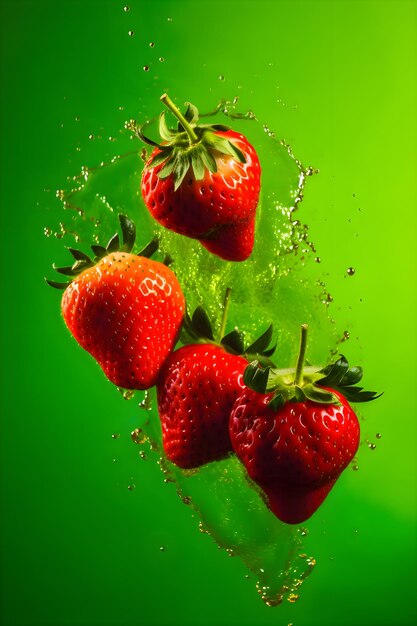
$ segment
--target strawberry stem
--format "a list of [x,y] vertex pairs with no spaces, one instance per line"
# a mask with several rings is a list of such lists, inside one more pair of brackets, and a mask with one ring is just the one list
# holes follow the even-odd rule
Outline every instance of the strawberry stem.
[[223,337],[225,333],[226,326],[231,295],[231,291],[232,291],[230,287],[227,287],[225,294],[225,296],[223,306],[223,311],[220,328],[219,335],[219,339],[220,341]]
[[302,324],[301,329],[300,347],[299,352],[296,368],[294,382],[294,386],[298,386],[302,385],[303,381],[303,368],[304,366],[307,343],[308,325],[306,324]]
[[193,128],[192,127],[166,93],[159,98],[163,103],[175,116],[179,121],[185,130],[189,138],[190,146],[198,142],[198,137]]

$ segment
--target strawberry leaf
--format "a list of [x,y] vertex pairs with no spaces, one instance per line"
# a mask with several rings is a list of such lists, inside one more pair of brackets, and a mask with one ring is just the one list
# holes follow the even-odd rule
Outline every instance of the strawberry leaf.
[[112,236],[107,245],[106,248],[107,253],[114,252],[118,251],[119,250],[120,244],[120,239],[118,234],[116,232],[116,234]]
[[269,372],[268,368],[262,369],[264,368],[259,367],[259,361],[256,360],[252,362],[245,368],[243,376],[243,381],[246,386],[261,394],[265,394],[267,387]]
[[72,276],[74,276],[74,270],[72,266],[57,267],[54,263],[52,266],[54,270],[63,275]]
[[209,151],[205,146],[201,146],[201,158],[205,167],[211,172],[214,173],[218,172],[217,171],[217,164],[215,159]]
[[88,262],[92,263],[92,261],[88,255],[83,252],[79,250],[74,249],[70,247],[67,247],[68,251],[70,252],[74,259],[79,260],[84,260]]
[[191,163],[193,170],[195,179],[197,180],[201,180],[204,178],[205,170],[204,164],[201,155],[202,154],[195,150],[191,157]]
[[176,165],[173,171],[174,181],[174,190],[176,191],[179,187],[183,181],[189,169],[190,165],[190,158],[188,154],[184,153],[178,152],[176,158]]
[[336,396],[331,392],[320,388],[313,384],[309,384],[302,387],[305,397],[309,400],[313,401],[317,403],[330,404],[340,404]]
[[198,306],[194,312],[191,319],[192,325],[193,330],[197,333],[199,337],[208,339],[214,341],[214,337],[212,328],[210,320],[206,312],[202,306]]
[[293,389],[294,389],[294,398],[290,398],[292,401],[293,399],[298,402],[302,402],[306,400],[306,396],[304,392],[303,388],[300,387],[295,385]]
[[345,387],[335,387],[335,390],[343,394],[346,399],[351,402],[367,402],[378,398],[384,394],[371,391],[365,391],[360,387],[351,387],[347,386]]
[[91,248],[94,253],[96,258],[100,258],[104,257],[107,253],[107,249],[104,247],[100,245],[92,245]]
[[321,371],[327,375],[322,379],[320,379],[320,385],[332,387],[340,383],[345,375],[349,368],[349,364],[345,357],[342,354],[339,359],[333,364]]
[[221,339],[221,344],[227,349],[232,351],[236,354],[241,355],[244,351],[244,333],[243,333],[236,328]]
[[67,288],[70,283],[71,282],[63,283],[62,283],[50,280],[45,278],[46,283],[50,286],[54,288],[59,290],[63,290]]
[[[268,347],[272,338],[273,328],[272,323],[261,336],[253,342],[250,346],[246,348],[245,352],[252,354],[258,353],[265,354],[265,351]],[[269,354],[265,356],[271,356]],[[275,349],[271,352],[272,354]]]
[[361,380],[363,375],[363,371],[361,367],[357,366],[353,366],[348,369],[345,374],[342,380],[343,385],[353,385],[357,383]]
[[136,227],[133,221],[127,216],[123,214],[119,214],[119,220],[122,232],[122,243],[121,250],[127,252],[131,252],[135,242],[136,236]]
[[158,250],[159,246],[159,238],[155,238],[149,242],[138,254],[138,256],[149,258]]
[[172,141],[176,134],[175,131],[169,129],[167,125],[165,115],[165,111],[164,111],[160,114],[159,121],[159,132],[162,138],[166,141]]
[[184,116],[187,121],[191,124],[196,124],[198,121],[199,116],[199,112],[196,106],[189,102],[186,103],[187,107]]
[[285,395],[286,394],[280,393],[276,394],[278,395],[273,396],[269,403],[269,405],[274,411],[278,411],[279,409],[283,407],[288,400]]
[[[163,149],[153,157],[151,161],[146,165],[145,170],[149,170],[166,161],[172,153],[172,148],[167,148]],[[158,176],[160,175],[159,173]]]
[[[171,155],[166,161],[164,165],[158,173],[158,177],[162,179],[167,178],[173,172],[177,165],[177,159],[176,155],[173,154],[175,153],[171,153]],[[150,170],[153,166],[153,162],[152,161],[151,167]]]

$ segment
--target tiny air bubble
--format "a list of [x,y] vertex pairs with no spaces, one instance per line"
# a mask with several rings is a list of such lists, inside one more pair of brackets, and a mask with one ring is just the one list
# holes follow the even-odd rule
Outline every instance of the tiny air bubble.
[[349,276],[351,276],[355,274],[355,269],[353,267],[349,267],[346,271]]

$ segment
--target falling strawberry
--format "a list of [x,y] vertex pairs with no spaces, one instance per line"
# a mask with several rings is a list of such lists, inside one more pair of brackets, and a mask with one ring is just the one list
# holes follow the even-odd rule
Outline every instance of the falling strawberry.
[[173,272],[162,263],[146,258],[158,248],[153,242],[138,255],[131,253],[135,238],[135,226],[127,216],[119,215],[123,238],[121,247],[117,233],[109,242],[106,248],[99,246],[91,246],[96,258],[92,260],[85,253],[69,248],[75,260],[73,266],[55,269],[62,274],[73,277],[70,283],[59,283],[47,281],[53,287],[64,289],[61,306],[65,323],[79,344],[94,357],[108,378],[116,385],[125,389],[147,389],[154,385],[162,365],[175,345],[183,319],[185,300],[179,284]]
[[[229,419],[231,410],[237,398],[243,391],[243,374],[248,362],[241,354],[262,353],[267,360],[272,351],[267,349],[272,333],[272,326],[255,342],[245,350],[242,334],[235,329],[216,344],[209,319],[202,308],[198,306],[191,320],[187,315],[185,326],[186,331],[193,342],[173,352],[166,361],[158,378],[157,387],[158,408],[162,426],[163,445],[167,458],[182,468],[195,468],[209,462],[223,458],[232,451],[229,433]],[[221,336],[224,328],[222,323]]]
[[209,125],[198,125],[199,112],[190,102],[184,116],[165,93],[161,99],[179,120],[177,131],[168,127],[163,112],[160,117],[159,128],[163,142],[158,144],[146,137],[142,129],[137,132],[142,140],[155,147],[145,166],[142,178],[142,195],[151,215],[163,226],[175,232],[198,240],[210,251],[226,261],[243,261],[250,256],[254,243],[255,216],[260,190],[260,164],[255,150],[243,135],[219,124]]
[[263,369],[255,361],[245,370],[244,381],[249,388],[245,389],[236,401],[231,414],[230,433],[233,448],[246,467],[249,476],[262,490],[269,508],[282,521],[292,524],[301,523],[310,517],[322,503],[337,479],[353,458],[359,445],[360,430],[358,420],[348,401],[359,402],[372,400],[377,396],[375,392],[367,392],[354,385],[361,380],[362,370],[358,367],[351,367],[343,356],[332,365],[322,369],[308,367],[303,370],[307,330],[307,326],[303,326],[300,354],[295,372],[291,373],[287,370]]

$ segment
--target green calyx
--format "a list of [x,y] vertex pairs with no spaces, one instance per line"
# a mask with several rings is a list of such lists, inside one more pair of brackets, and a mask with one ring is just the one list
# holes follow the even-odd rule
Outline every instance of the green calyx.
[[263,367],[261,363],[257,360],[252,361],[244,371],[244,381],[245,385],[257,392],[264,394],[273,393],[269,405],[276,410],[288,402],[303,402],[308,400],[321,404],[329,404],[340,405],[339,399],[332,391],[340,392],[349,402],[365,402],[375,399],[381,395],[373,391],[367,391],[355,385],[362,379],[363,372],[361,367],[355,366],[350,367],[346,358],[342,355],[333,363],[323,368],[317,367],[305,366],[305,355],[307,340],[307,325],[303,325],[301,329],[301,337],[299,357],[295,369],[279,369],[269,366]]
[[209,316],[202,306],[198,306],[195,310],[191,317],[187,311],[184,319],[181,337],[182,342],[184,345],[198,343],[203,344],[207,343],[220,346],[229,353],[245,357],[249,361],[257,359],[256,363],[261,363],[265,366],[274,366],[270,358],[275,350],[276,346],[270,347],[273,330],[272,324],[261,334],[259,338],[249,344],[245,344],[245,336],[243,332],[236,328],[225,334],[226,323],[231,293],[231,289],[228,288],[225,295],[222,318],[218,335],[216,337]]
[[[118,251],[130,253],[133,248],[136,237],[136,228],[134,223],[127,215],[119,214],[119,221],[121,229],[121,238],[118,232],[112,236],[106,246],[96,245],[91,246],[94,256],[92,257],[81,251],[70,247],[68,249],[74,260],[73,265],[62,267],[58,267],[53,263],[53,269],[63,275],[68,276],[72,279],[85,270],[92,267],[110,253]],[[159,242],[155,238],[137,255],[149,257],[158,249]],[[67,282],[58,282],[46,279],[47,284],[57,289],[66,289],[71,281]]]
[[163,179],[173,175],[175,191],[179,188],[190,168],[192,168],[195,180],[203,180],[207,170],[213,173],[218,172],[217,161],[219,155],[227,155],[242,163],[246,163],[246,157],[240,149],[226,138],[218,135],[216,131],[228,131],[229,127],[219,124],[198,124],[199,113],[196,107],[190,103],[186,103],[186,110],[183,115],[166,93],[160,99],[177,118],[177,125],[176,129],[168,127],[164,111],[159,115],[159,133],[163,141],[159,144],[147,137],[144,133],[144,128],[148,125],[148,121],[137,129],[137,134],[142,141],[161,150],[146,167],[148,170],[163,164],[157,175]]

